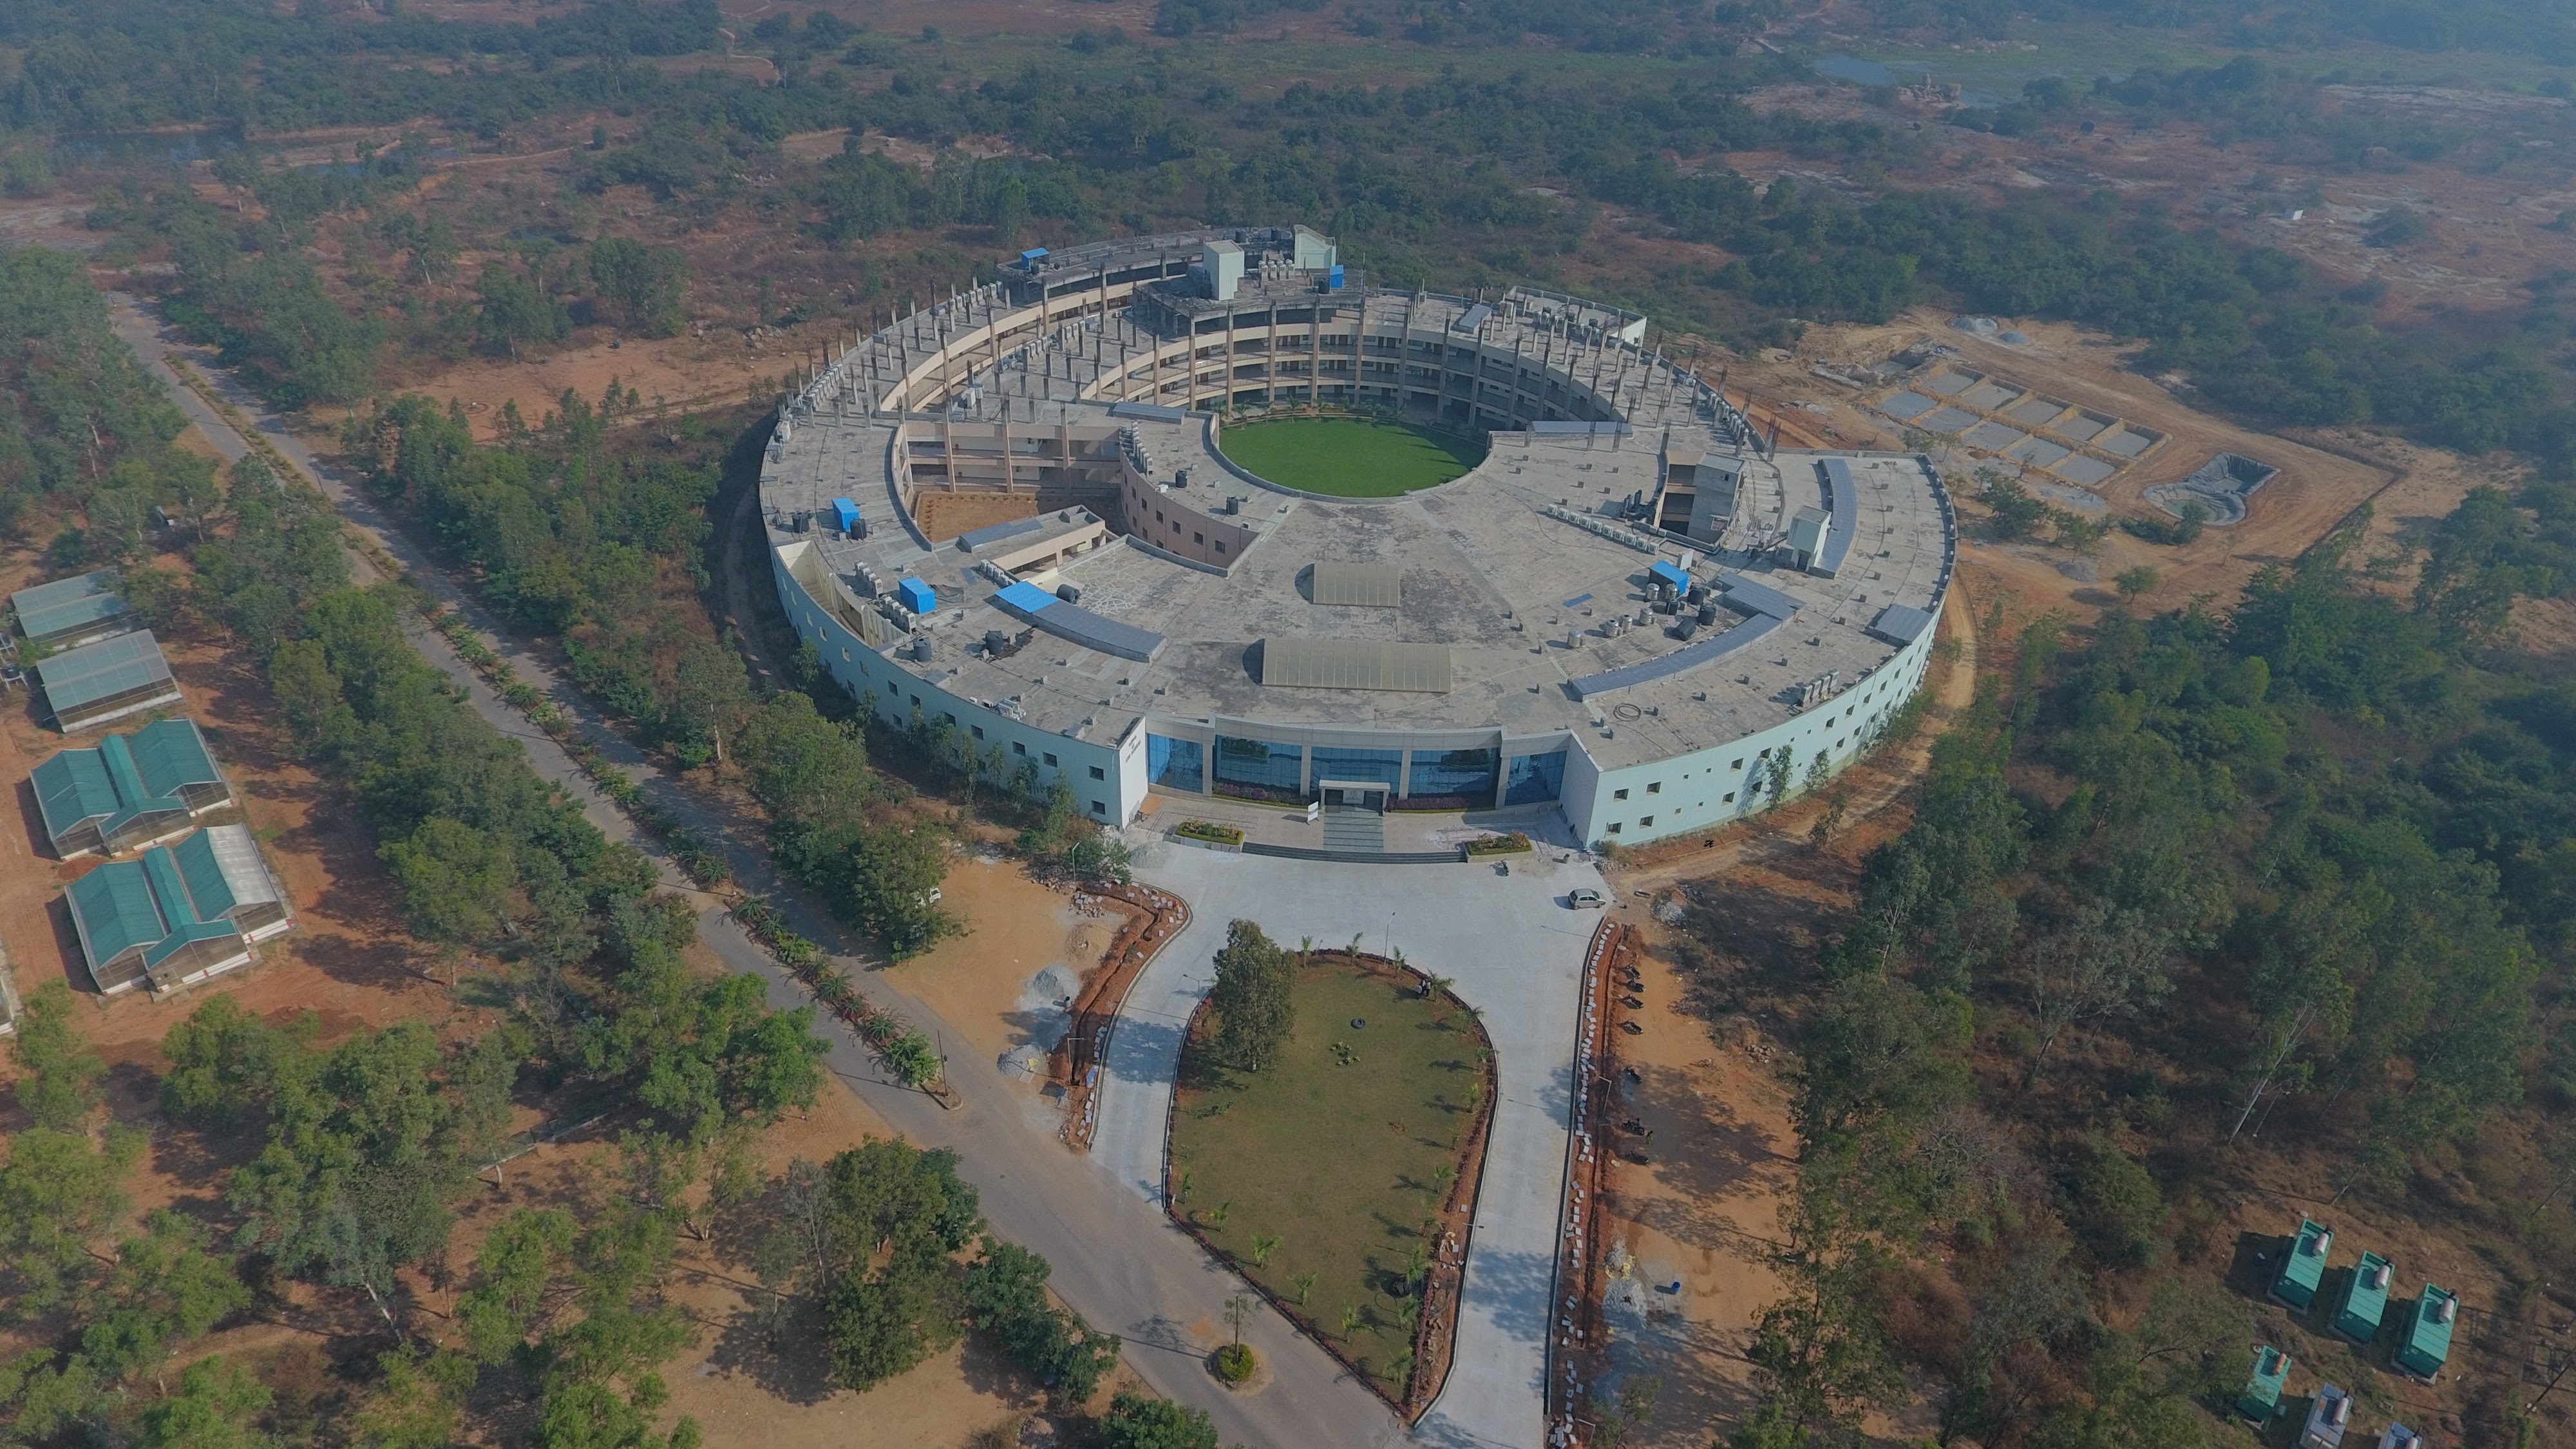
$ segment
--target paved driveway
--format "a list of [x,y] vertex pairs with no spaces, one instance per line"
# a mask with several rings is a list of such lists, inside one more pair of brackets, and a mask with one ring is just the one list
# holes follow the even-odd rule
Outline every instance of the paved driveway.
[[1148,848],[1138,874],[1190,901],[1194,923],[1157,957],[1132,989],[1103,1073],[1094,1157],[1131,1190],[1159,1205],[1166,1124],[1182,1031],[1212,981],[1212,959],[1234,918],[1254,919],[1275,941],[1346,945],[1358,933],[1369,952],[1400,948],[1411,965],[1454,980],[1457,995],[1480,1010],[1497,1054],[1499,1100],[1466,1268],[1454,1365],[1442,1396],[1415,1432],[1425,1444],[1543,1449],[1546,1334],[1566,1158],[1580,974],[1584,952],[1601,914],[1563,906],[1568,889],[1602,883],[1596,868],[1521,858],[1505,878],[1488,864],[1356,866],[1235,855],[1159,844]]

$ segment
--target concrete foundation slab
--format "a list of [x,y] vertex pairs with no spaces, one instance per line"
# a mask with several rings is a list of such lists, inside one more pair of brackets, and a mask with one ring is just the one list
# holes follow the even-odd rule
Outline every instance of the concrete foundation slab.
[[2098,487],[2120,471],[2112,464],[2076,453],[2054,463],[2052,470],[2060,476],[2085,487]]
[[2024,434],[2000,422],[1986,421],[1963,434],[1962,440],[1970,446],[1994,453],[2002,453],[2025,438]]
[[2092,446],[2120,457],[2134,459],[2143,455],[2157,439],[2126,428],[2119,428],[2107,432],[2092,440]]
[[2027,438],[2021,442],[2007,449],[2004,455],[2035,467],[2047,468],[2070,455],[2070,450],[2060,445],[2037,438]]
[[2034,396],[2006,410],[2003,416],[2026,427],[2038,428],[2047,426],[2061,413],[2066,410],[2066,405],[2054,399]]

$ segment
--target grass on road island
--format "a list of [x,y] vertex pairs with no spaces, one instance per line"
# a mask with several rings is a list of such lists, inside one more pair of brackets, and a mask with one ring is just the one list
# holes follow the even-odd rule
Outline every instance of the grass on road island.
[[[1237,1268],[1301,1314],[1394,1397],[1403,1393],[1395,1362],[1412,1341],[1398,1317],[1410,1252],[1435,1248],[1421,1228],[1445,1198],[1454,1174],[1475,1172],[1463,1159],[1480,1089],[1482,1031],[1443,994],[1420,999],[1410,984],[1320,953],[1298,970],[1294,991],[1295,1033],[1271,1067],[1252,1075],[1202,1069],[1201,1041],[1194,1035],[1184,1062],[1171,1133],[1172,1179],[1180,1208]],[[1257,1266],[1255,1238],[1280,1240]],[[1358,1310],[1359,1322],[1347,1335],[1342,1327],[1345,1306]],[[1299,1307],[1301,1275],[1315,1276]]]
[[1227,457],[1260,477],[1289,488],[1340,497],[1390,497],[1443,483],[1465,474],[1484,458],[1484,449],[1471,440],[1423,428],[1356,418],[1304,418],[1244,424],[1221,431],[1220,448]]

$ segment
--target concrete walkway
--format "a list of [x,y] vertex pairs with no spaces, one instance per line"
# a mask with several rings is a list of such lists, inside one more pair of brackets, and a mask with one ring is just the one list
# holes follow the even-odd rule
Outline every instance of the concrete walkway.
[[1401,949],[1410,965],[1454,980],[1458,996],[1479,1009],[1497,1054],[1499,1102],[1469,1247],[1454,1365],[1441,1397],[1415,1431],[1421,1443],[1543,1449],[1544,1380],[1549,1304],[1566,1161],[1581,964],[1599,913],[1566,908],[1566,891],[1602,880],[1589,864],[1557,864],[1553,853],[1515,858],[1508,878],[1488,864],[1359,866],[1272,859],[1154,844],[1145,848],[1139,875],[1191,902],[1193,924],[1155,959],[1130,993],[1103,1073],[1094,1157],[1140,1199],[1161,1205],[1165,1134],[1181,1039],[1190,1015],[1213,983],[1213,958],[1234,918],[1254,919],[1276,941],[1347,945],[1356,933],[1370,952]]
[[[1263,1311],[1243,1333],[1272,1371],[1271,1384],[1252,1394],[1229,1393],[1207,1371],[1206,1355],[1226,1339],[1222,1304],[1241,1286],[1158,1211],[1030,1122],[1023,1102],[987,1063],[957,1064],[951,1075],[963,1104],[953,1112],[883,1076],[872,1055],[829,1017],[817,1020],[833,1074],[910,1141],[955,1149],[996,1233],[1044,1255],[1055,1267],[1050,1285],[1091,1323],[1123,1335],[1125,1363],[1157,1392],[1208,1411],[1224,1442],[1262,1449],[1377,1449],[1403,1442],[1405,1429],[1365,1387],[1278,1317]],[[771,867],[757,832],[660,773],[537,659],[512,644],[473,597],[456,588],[349,479],[319,467],[299,440],[201,353],[175,343],[155,321],[118,297],[117,329],[172,391],[181,408],[227,459],[247,450],[232,424],[175,381],[162,359],[180,351],[271,445],[307,471],[344,516],[409,570],[411,581],[455,607],[524,680],[552,697],[603,754],[637,778],[654,802],[723,850],[742,889],[768,895],[796,930],[832,950],[867,999],[929,1029],[961,1034],[868,968],[876,964]],[[533,769],[565,791],[610,838],[633,844],[654,859],[666,886],[686,887],[657,845],[597,791],[552,738],[534,729],[458,659],[446,639],[409,618],[405,630],[422,654],[458,683],[479,715],[522,743]],[[719,908],[699,918],[699,935],[732,969],[761,976],[774,1009],[811,1004],[808,995]]]

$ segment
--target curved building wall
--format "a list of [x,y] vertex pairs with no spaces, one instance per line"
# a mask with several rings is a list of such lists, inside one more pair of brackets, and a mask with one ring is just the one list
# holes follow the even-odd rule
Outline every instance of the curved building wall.
[[[1792,750],[1791,794],[1804,790],[1812,760],[1823,756],[1829,777],[1848,767],[1873,743],[1893,713],[1913,697],[1925,678],[1936,631],[1927,629],[1875,671],[1834,698],[1775,727],[1697,751],[1609,771],[1585,768],[1580,784],[1569,778],[1562,808],[1579,838],[1589,842],[1637,843],[1715,826],[1768,807],[1774,801],[1764,788],[1772,754]],[[1588,768],[1590,756],[1575,751]]]
[[1240,561],[1258,536],[1232,518],[1208,511],[1183,498],[1214,492],[1203,485],[1181,490],[1142,477],[1131,468],[1126,472],[1120,495],[1125,530],[1132,536],[1177,557],[1225,570]]
[[1062,778],[1085,814],[1110,826],[1132,819],[1144,800],[1144,730],[1137,726],[1101,740],[1040,730],[1003,715],[987,702],[958,697],[898,666],[865,640],[839,610],[821,605],[794,572],[794,549],[812,545],[791,545],[773,551],[773,578],[797,634],[815,644],[827,673],[884,727],[904,731],[919,722],[945,722],[965,732],[983,748],[1005,752],[1014,773],[1022,760],[1034,766],[1042,789]]
[[[1064,778],[1085,814],[1114,825],[1133,819],[1148,793],[1237,799],[1310,799],[1319,780],[1370,776],[1351,765],[1387,756],[1384,778],[1399,809],[1422,798],[1411,777],[1424,761],[1464,750],[1490,750],[1497,763],[1492,793],[1480,801],[1441,799],[1437,809],[1492,809],[1541,803],[1528,786],[1513,800],[1513,762],[1561,755],[1555,800],[1578,841],[1636,844],[1720,825],[1773,804],[1764,784],[1773,752],[1792,750],[1791,793],[1804,790],[1813,759],[1824,757],[1829,777],[1852,764],[1924,682],[1936,634],[1931,628],[1838,696],[1777,726],[1690,753],[1604,771],[1576,734],[1512,737],[1499,730],[1406,731],[1314,726],[1240,718],[1192,720],[1145,715],[1113,739],[1095,740],[1036,730],[978,701],[953,695],[887,660],[830,610],[817,605],[780,550],[774,557],[774,578],[799,636],[815,643],[828,673],[887,728],[906,729],[915,721],[947,721],[983,746],[1034,764],[1042,788]],[[1183,743],[1181,770],[1195,751],[1195,778],[1156,780],[1175,769],[1170,758],[1149,759],[1149,742]],[[1228,768],[1246,752],[1220,755],[1221,739],[1267,745],[1260,770]],[[1298,752],[1293,795],[1277,757],[1290,749]]]
[[[1216,716],[1194,719],[1106,709],[1066,730],[1041,729],[1017,717],[1017,705],[963,696],[940,686],[945,672],[889,657],[903,634],[823,572],[814,542],[773,540],[774,580],[795,630],[817,647],[827,672],[885,727],[948,722],[1015,770],[1026,761],[1044,786],[1063,779],[1083,812],[1111,825],[1134,818],[1147,794],[1305,800],[1322,779],[1376,779],[1399,805],[1472,810],[1555,804],[1579,840],[1637,843],[1707,828],[1768,806],[1769,760],[1792,751],[1791,790],[1803,789],[1819,757],[1829,775],[1847,767],[1923,683],[1936,631],[1929,626],[1836,696],[1755,733],[1662,759],[1604,768],[1599,759],[1633,755],[1634,746],[1595,753],[1620,728],[1615,712],[1594,727],[1518,736],[1497,728],[1389,729]],[[1182,409],[1323,403],[1430,411],[1447,425],[1489,428],[1622,420],[1657,375],[1629,335],[1480,323],[1472,330],[1412,325],[1424,298],[1358,292],[1331,304],[1198,318],[1190,334],[1155,339],[1079,379],[1067,363],[1059,397],[1089,408],[1124,400]],[[1102,244],[1107,262],[978,291],[986,311],[970,326],[917,316],[897,325],[937,351],[867,378],[870,417],[896,414],[884,488],[905,516],[914,487],[981,483],[980,492],[1114,480],[1131,542],[1206,570],[1230,570],[1260,533],[1183,497],[1222,488],[1169,489],[1117,453],[1111,429],[1086,424],[1014,427],[1007,399],[999,428],[924,415],[1017,348],[1066,326],[1107,331],[1112,313],[1144,286],[1187,269],[1181,237],[1140,263],[1131,244]],[[799,405],[799,414],[856,400],[861,379],[844,358]]]

